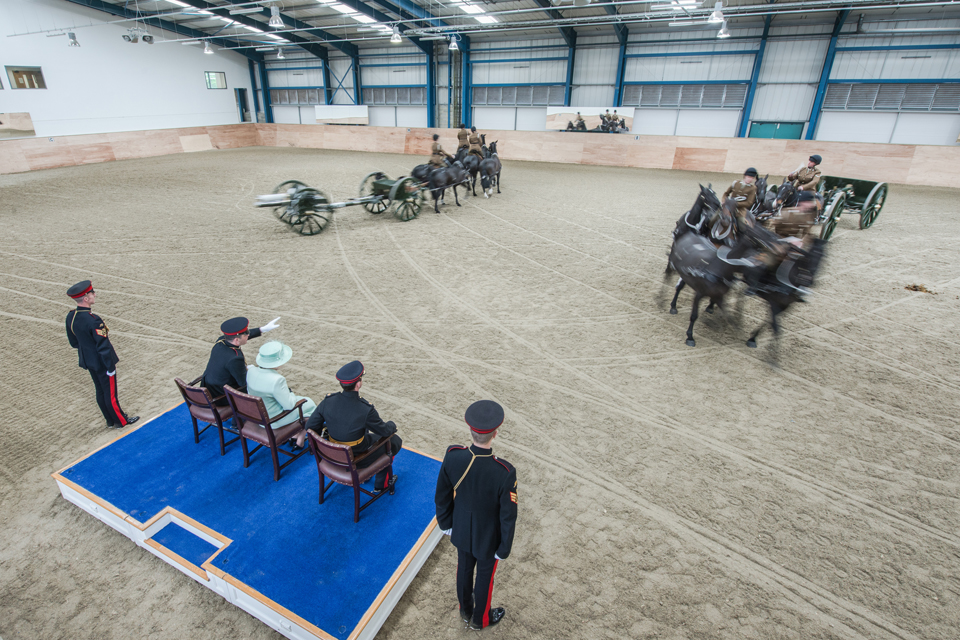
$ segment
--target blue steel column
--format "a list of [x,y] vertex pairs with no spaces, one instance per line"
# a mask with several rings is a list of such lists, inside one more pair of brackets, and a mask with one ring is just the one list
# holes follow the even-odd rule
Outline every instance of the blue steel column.
[[619,46],[619,52],[615,83],[614,106],[620,107],[622,106],[623,90],[623,86],[625,71],[625,64],[626,44],[624,43]]
[[335,88],[331,86],[329,65],[327,60],[321,60],[322,67],[323,83],[324,90],[325,104],[329,105],[333,103],[333,95]]
[[467,128],[472,127],[472,72],[470,62],[469,48],[470,44],[469,36],[463,35],[458,43],[461,52],[462,70],[462,79],[461,120]]
[[254,117],[254,122],[257,122],[258,115],[260,110],[259,103],[259,99],[257,93],[257,86],[255,68],[254,63],[252,59],[248,59],[248,66],[250,77],[254,109],[253,113]]
[[267,123],[274,123],[270,93],[270,87],[267,75],[267,71],[264,60],[257,64],[259,65],[260,82],[263,94],[264,109],[265,117]]
[[452,56],[448,50],[446,59],[447,71],[447,83],[448,87],[447,106],[447,128],[451,128],[452,124],[452,74],[452,63],[451,65]]
[[354,89],[354,104],[358,105],[363,104],[362,99],[362,88],[360,82],[360,59],[358,55],[351,58],[352,64],[353,83]]
[[764,29],[758,51],[755,55],[755,59],[745,105],[741,115],[740,128],[739,126],[738,137],[746,137],[748,127],[751,115],[752,107],[756,93],[758,80],[772,17],[771,15],[767,15],[765,19]]
[[571,102],[572,85],[574,68],[576,53],[576,40],[574,34],[573,44],[568,47],[567,67],[564,100],[564,106],[570,106]]
[[426,76],[427,120],[427,127],[430,128],[437,126],[436,119],[436,96],[437,90],[436,86],[435,63],[435,57],[433,51],[429,51],[426,55]]
[[805,139],[810,140],[814,139],[829,78],[832,68],[836,53],[836,48],[838,37],[846,18],[850,14],[849,10],[844,10],[839,12],[835,24],[821,74],[806,134]]

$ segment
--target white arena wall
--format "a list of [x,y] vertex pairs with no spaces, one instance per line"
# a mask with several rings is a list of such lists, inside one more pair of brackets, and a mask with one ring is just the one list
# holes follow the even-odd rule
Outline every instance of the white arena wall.
[[[30,112],[37,133],[40,137],[232,124],[240,122],[234,88],[248,88],[248,103],[251,109],[250,76],[246,59],[233,51],[205,55],[201,47],[162,42],[173,35],[160,29],[149,29],[156,39],[154,44],[124,42],[121,37],[132,23],[104,24],[114,19],[107,14],[58,0],[4,0],[0,5],[0,66],[41,66],[47,89],[12,89],[6,73],[1,76],[0,112]],[[80,47],[69,47],[66,36],[50,37],[42,34],[7,37],[11,35],[55,28],[75,32]],[[227,89],[206,89],[204,71],[217,71],[226,73]],[[82,28],[92,23],[97,28]]]

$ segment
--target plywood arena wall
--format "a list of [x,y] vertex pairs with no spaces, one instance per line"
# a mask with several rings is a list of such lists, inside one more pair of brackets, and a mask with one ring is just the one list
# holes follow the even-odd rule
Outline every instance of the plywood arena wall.
[[[813,153],[822,155],[824,174],[896,183],[956,187],[956,168],[960,163],[960,146],[899,145],[742,138],[710,138],[554,132],[486,131],[488,141],[498,140],[499,155],[505,160],[512,160],[719,172],[739,174],[749,166],[778,177],[793,171]],[[432,134],[437,132],[449,152],[456,148],[455,130],[394,127],[353,127],[324,125],[241,124],[218,126],[0,141],[0,173],[16,173],[39,169],[206,150],[258,146],[290,147],[380,152],[429,156]]]

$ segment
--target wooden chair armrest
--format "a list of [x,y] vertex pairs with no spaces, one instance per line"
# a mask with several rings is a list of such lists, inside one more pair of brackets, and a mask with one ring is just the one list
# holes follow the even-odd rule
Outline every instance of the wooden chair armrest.
[[354,463],[358,462],[364,459],[368,456],[375,452],[380,447],[385,443],[389,443],[391,436],[385,436],[380,439],[372,444],[368,449],[360,455],[354,457]]
[[202,382],[202,376],[201,376],[188,383],[188,386],[195,386],[199,385],[200,382]]
[[271,423],[275,421],[279,420],[287,416],[295,410],[299,410],[301,422],[303,420],[302,405],[306,402],[305,398],[298,401],[290,410],[286,410],[271,419]]

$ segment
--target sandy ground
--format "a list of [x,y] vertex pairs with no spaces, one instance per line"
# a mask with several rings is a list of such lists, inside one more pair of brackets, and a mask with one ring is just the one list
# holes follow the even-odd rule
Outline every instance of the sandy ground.
[[[853,638],[954,639],[960,626],[960,405],[958,190],[895,186],[875,227],[859,232],[854,216],[841,218],[814,297],[788,312],[777,351],[766,332],[757,350],[745,348],[745,336],[766,314],[758,301],[747,299],[740,328],[704,314],[693,349],[683,344],[691,297],[685,292],[678,317],[659,304],[669,230],[696,197],[698,181],[727,185],[733,176],[506,162],[501,196],[467,198],[407,223],[354,208],[339,210],[332,225],[318,237],[299,237],[251,202],[283,180],[296,177],[341,199],[354,196],[362,176],[377,168],[396,178],[416,164],[409,156],[245,148],[0,176],[0,343],[4,357],[0,363],[0,635],[3,639],[278,638],[272,631],[62,499],[49,474],[117,436],[103,427],[88,375],[78,367],[63,330],[68,285],[91,276],[118,355],[121,402],[128,411],[149,418],[180,401],[172,379],[201,373],[221,319],[243,313],[256,325],[282,315],[277,337],[294,347],[290,384],[316,398],[335,388],[333,374],[343,362],[360,357],[368,368],[363,394],[400,425],[405,444],[434,455],[468,438],[461,414],[473,399],[494,398],[508,409],[496,451],[519,469],[520,519],[513,555],[501,565],[494,599],[509,615],[490,635],[505,638]],[[454,549],[442,541],[378,636],[403,639],[468,637],[456,614]],[[936,295],[903,289],[922,283]]]

